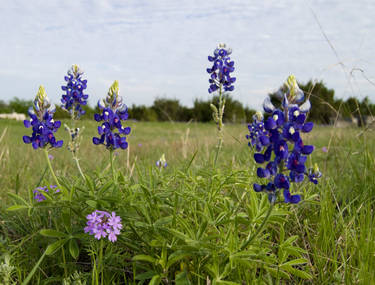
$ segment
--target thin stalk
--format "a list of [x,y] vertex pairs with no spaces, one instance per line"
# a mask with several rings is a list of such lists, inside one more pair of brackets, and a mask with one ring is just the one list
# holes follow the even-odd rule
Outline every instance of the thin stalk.
[[52,165],[48,156],[48,152],[45,148],[44,150],[45,158],[46,158],[48,166],[50,170],[52,176],[55,181],[57,186],[62,190],[63,190],[56,176],[52,167]]
[[271,213],[273,209],[274,205],[273,203],[272,203],[269,208],[265,218],[260,226],[254,234],[255,235],[250,236],[250,233],[245,243],[241,246],[241,250],[242,250],[248,246],[259,234],[261,232],[268,221]]
[[74,154],[73,157],[74,161],[75,159],[76,165],[81,175],[85,182],[86,179],[84,175],[80,166],[78,156],[77,158]]
[[219,108],[218,113],[219,111],[218,129],[218,135],[219,139],[216,151],[214,162],[214,168],[216,165],[217,161],[219,152],[222,146],[222,125],[223,116],[222,103],[223,105],[222,98],[222,85],[220,85],[219,92]]
[[40,186],[43,179],[48,169],[48,165],[47,165],[44,170],[44,171],[41,176],[39,180],[39,182],[38,182],[36,187],[39,187]]
[[101,239],[100,242],[100,247],[99,260],[100,268],[101,280],[101,284],[103,284],[104,276],[103,277],[104,272],[103,267],[103,239]]
[[111,169],[114,182],[116,185],[116,178],[114,169],[113,160],[113,150],[110,150],[110,157]]

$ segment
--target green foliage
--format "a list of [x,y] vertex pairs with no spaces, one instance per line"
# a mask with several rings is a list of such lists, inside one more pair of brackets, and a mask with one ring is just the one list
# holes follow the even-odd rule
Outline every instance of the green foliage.
[[[130,149],[129,158],[125,152],[115,156],[116,180],[113,180],[107,153],[91,145],[91,137],[95,132],[94,123],[85,121],[85,136],[79,152],[85,179],[80,176],[66,149],[55,151],[52,163],[64,191],[46,196],[47,200],[39,203],[33,199],[32,191],[42,176],[42,186],[54,183],[49,172],[42,175],[46,165],[38,151],[27,149],[19,141],[24,128],[20,122],[0,121],[0,135],[7,126],[9,130],[0,144],[0,155],[4,149],[4,163],[0,164],[1,188],[12,192],[7,196],[2,192],[3,209],[0,213],[0,254],[8,253],[7,268],[15,268],[7,275],[12,281],[27,284],[58,283],[91,284],[102,279],[104,284],[208,284],[349,284],[366,282],[371,285],[375,280],[373,269],[375,265],[373,232],[375,228],[373,213],[375,189],[374,134],[370,131],[361,134],[355,129],[344,130],[322,127],[315,130],[315,137],[307,140],[316,146],[311,163],[318,163],[324,176],[318,186],[303,186],[292,190],[303,194],[303,202],[296,206],[277,204],[264,228],[260,228],[267,214],[269,204],[266,197],[252,191],[252,183],[258,181],[254,174],[256,168],[244,136],[248,130],[242,125],[227,125],[224,131],[224,144],[216,168],[212,167],[213,150],[216,142],[211,124],[131,123],[132,128],[137,130],[136,136],[129,137]],[[87,215],[95,209],[115,211],[121,218],[124,226],[116,244],[105,240],[102,248],[100,242],[83,231]],[[179,138],[188,128],[190,132],[186,147],[187,159],[183,158]],[[154,164],[164,152],[169,166],[161,171]],[[240,247],[259,230],[258,234],[244,249]],[[321,146],[327,146],[328,152],[321,152]]]

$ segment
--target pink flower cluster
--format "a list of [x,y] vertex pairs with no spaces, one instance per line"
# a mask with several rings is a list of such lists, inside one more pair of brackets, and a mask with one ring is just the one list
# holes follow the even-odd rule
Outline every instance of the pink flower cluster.
[[97,240],[104,238],[108,236],[109,241],[113,242],[117,241],[117,235],[119,235],[122,228],[121,219],[118,215],[117,217],[114,211],[111,215],[108,212],[104,211],[95,210],[95,211],[87,216],[87,225],[84,229],[85,233],[89,233],[90,235],[94,235]]

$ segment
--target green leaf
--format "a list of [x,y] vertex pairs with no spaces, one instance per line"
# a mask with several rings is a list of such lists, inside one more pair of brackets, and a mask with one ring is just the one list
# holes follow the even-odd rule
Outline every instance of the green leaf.
[[154,275],[151,280],[149,284],[150,285],[156,285],[160,284],[161,279],[160,275]]
[[156,263],[157,261],[156,259],[151,256],[147,255],[137,255],[132,258],[133,261],[143,261],[152,263]]
[[96,208],[97,206],[97,202],[93,200],[88,200],[87,199],[86,204],[93,208]]
[[63,240],[59,240],[53,243],[48,246],[45,253],[47,254],[45,255],[51,255],[63,246],[68,240],[69,239],[61,239]]
[[68,211],[64,211],[62,214],[62,218],[64,225],[65,228],[67,232],[71,232],[70,214]]
[[79,255],[79,247],[76,239],[70,239],[69,244],[69,249],[71,256],[75,259],[77,259]]
[[280,267],[287,265],[290,266],[302,264],[306,264],[308,261],[308,260],[304,258],[301,258],[293,260],[283,263]]
[[20,202],[25,205],[29,205],[23,198],[16,194],[12,193],[8,193],[9,197],[10,196],[17,201]]
[[176,285],[190,285],[191,283],[188,278],[188,276],[186,272],[184,271],[185,272],[181,272],[176,275],[175,282]]
[[179,261],[190,256],[192,254],[186,253],[173,252],[169,257],[167,264],[167,269],[174,264]]
[[41,231],[40,229],[40,234],[47,237],[62,238],[66,237],[67,235],[67,234],[51,229],[42,229]]
[[7,207],[7,211],[16,211],[29,208],[29,206],[21,205],[14,205],[12,206],[8,208]]
[[90,176],[86,175],[85,174],[86,182],[92,192],[96,191],[95,190],[94,183]]

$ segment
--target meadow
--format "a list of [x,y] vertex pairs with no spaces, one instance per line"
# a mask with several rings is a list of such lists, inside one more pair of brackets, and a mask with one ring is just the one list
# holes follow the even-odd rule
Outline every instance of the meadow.
[[[5,284],[139,284],[375,284],[375,244],[374,231],[375,159],[374,132],[370,129],[315,126],[313,132],[304,135],[304,140],[316,147],[307,164],[318,164],[323,175],[318,184],[303,184],[295,191],[303,195],[300,204],[277,203],[269,215],[268,210],[270,206],[266,194],[253,192],[252,184],[258,181],[252,148],[248,147],[245,135],[249,132],[246,125],[225,125],[223,146],[219,154],[217,164],[213,164],[217,141],[215,125],[198,123],[152,123],[127,121],[132,130],[128,137],[129,147],[125,150],[116,150],[113,163],[116,170],[114,177],[106,147],[92,145],[92,138],[96,133],[97,123],[93,121],[78,121],[76,126],[84,127],[81,144],[78,155],[85,180],[80,175],[70,153],[65,147],[51,150],[53,167],[62,186],[69,190],[69,198],[48,197],[48,202],[36,202],[31,191],[38,186],[54,184],[41,150],[35,150],[23,143],[22,138],[27,130],[20,121],[0,120],[0,193],[1,201],[0,224],[0,281]],[[123,228],[116,243],[98,241],[84,232],[85,218],[94,209],[114,210],[122,219]],[[169,166],[160,169],[154,164],[164,153]],[[61,127],[55,136],[67,142],[70,135]]]

